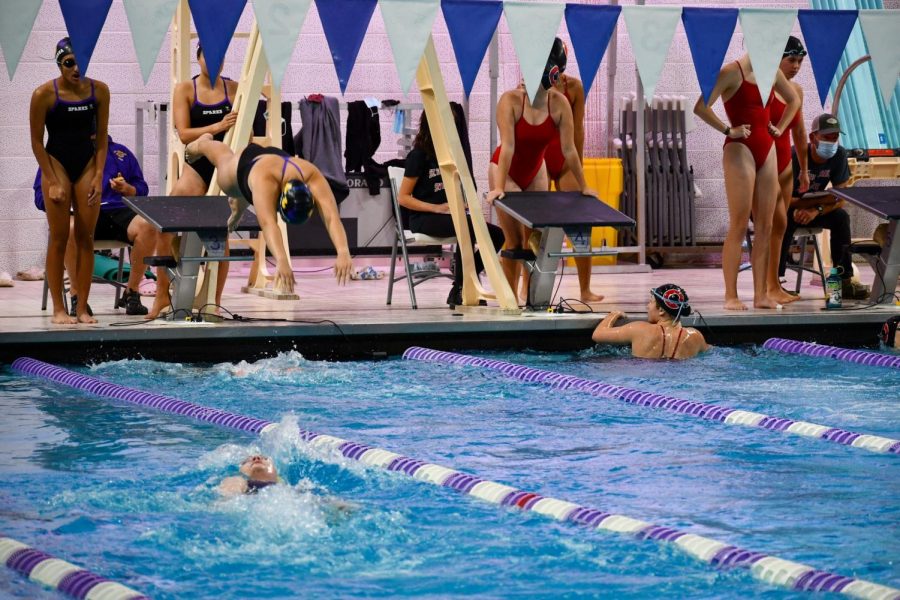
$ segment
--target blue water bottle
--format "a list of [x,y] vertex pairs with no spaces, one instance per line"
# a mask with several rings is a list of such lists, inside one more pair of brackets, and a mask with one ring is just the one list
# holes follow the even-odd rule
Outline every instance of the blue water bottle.
[[826,289],[827,293],[826,300],[826,309],[838,309],[842,308],[842,280],[836,267],[832,267],[829,275],[826,279]]

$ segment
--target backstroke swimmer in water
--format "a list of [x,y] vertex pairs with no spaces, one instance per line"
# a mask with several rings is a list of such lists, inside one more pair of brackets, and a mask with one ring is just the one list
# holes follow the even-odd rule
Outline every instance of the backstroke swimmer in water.
[[692,313],[686,292],[680,287],[674,284],[665,284],[650,291],[651,297],[647,306],[648,322],[635,321],[616,328],[615,323],[625,314],[619,311],[610,312],[597,327],[591,337],[594,342],[620,345],[631,344],[633,357],[657,359],[684,359],[693,357],[709,348],[702,334],[694,328],[682,326],[679,319]]
[[325,178],[313,164],[297,157],[292,157],[279,148],[261,146],[251,143],[240,154],[236,154],[224,143],[214,140],[211,134],[207,133],[185,147],[185,159],[190,164],[204,156],[217,168],[217,181],[223,192],[229,196],[232,214],[228,221],[229,232],[235,229],[247,207],[252,203],[269,250],[276,260],[275,291],[292,293],[295,282],[290,258],[285,251],[281,232],[277,224],[276,211],[287,223],[300,224],[306,221],[317,207],[337,253],[335,276],[339,284],[344,285],[349,279],[352,267],[347,239],[333,194]]

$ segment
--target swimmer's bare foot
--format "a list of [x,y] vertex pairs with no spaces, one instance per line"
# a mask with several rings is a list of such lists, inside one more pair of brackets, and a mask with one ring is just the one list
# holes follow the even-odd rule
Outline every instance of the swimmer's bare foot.
[[231,210],[231,214],[227,222],[227,228],[229,232],[235,231],[241,220],[243,214],[248,205],[247,203],[241,202],[233,198],[229,198],[228,202]]
[[51,321],[54,324],[69,325],[76,324],[77,320],[69,315],[64,309],[60,311],[55,311]]
[[167,295],[166,297],[157,297],[154,301],[153,305],[144,319],[149,320],[158,318],[166,312],[171,311],[171,303],[170,299]]
[[184,153],[186,163],[193,164],[202,158],[203,158],[203,154],[200,152],[199,147],[200,143],[204,140],[213,140],[213,135],[209,133],[203,133],[200,137],[186,145]]
[[776,309],[779,303],[774,301],[768,297],[764,297],[759,299],[755,298],[753,304],[754,308],[767,309]]
[[86,312],[81,312],[83,313],[78,314],[76,318],[78,323],[85,324],[93,324],[98,323],[97,319],[92,316]]
[[604,299],[603,295],[593,293],[590,289],[586,291],[582,290],[580,294],[580,298],[582,302],[587,303],[593,303],[600,302]]
[[726,299],[723,307],[727,310],[744,311],[748,310],[747,306],[737,298],[730,299]]
[[767,293],[767,298],[775,303],[784,305],[800,300],[800,296],[795,296],[788,293],[783,290],[779,289],[779,290],[772,292]]

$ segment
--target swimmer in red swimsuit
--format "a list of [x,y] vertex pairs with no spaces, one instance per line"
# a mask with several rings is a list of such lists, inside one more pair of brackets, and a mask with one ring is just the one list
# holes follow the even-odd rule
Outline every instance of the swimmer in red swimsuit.
[[[49,237],[45,264],[47,281],[53,305],[52,324],[94,323],[98,322],[87,312],[88,296],[91,285],[94,259],[93,236],[100,209],[108,141],[107,133],[110,97],[108,86],[102,82],[82,77],[69,38],[64,38],[56,44],[55,57],[60,76],[42,84],[33,92],[30,105],[30,139],[33,152],[42,173],[42,189],[49,228]],[[64,256],[69,234],[70,213],[74,220],[77,285],[80,300],[75,318],[69,315],[63,301],[63,276]],[[44,143],[45,126],[48,133],[46,147]]]
[[[809,175],[807,165],[807,137],[801,107],[782,135],[775,137],[776,161],[780,194],[774,211],[767,278],[767,295],[782,305],[798,300],[799,296],[792,295],[783,290],[778,275],[782,240],[787,227],[787,211],[792,197],[794,180],[792,166],[791,137],[798,150],[798,158],[800,162],[800,193],[809,189]],[[798,96],[802,107],[803,91],[799,85],[791,80],[797,75],[807,54],[800,40],[790,35],[779,67]],[[782,98],[773,90],[768,107],[770,114],[770,128],[774,129],[780,121],[787,106]]]
[[[567,75],[563,73],[555,87],[558,91],[562,92],[572,109],[574,128],[574,141],[579,157],[583,163],[584,157],[584,133],[585,95],[583,85],[579,79]],[[559,138],[555,138],[546,149],[545,156],[545,162],[549,179],[558,191],[578,191],[577,182],[572,172],[567,167],[560,143]],[[592,257],[580,257],[574,259],[578,276],[581,302],[589,303],[602,301],[605,296],[593,293],[590,288]]]
[[616,322],[626,315],[619,311],[610,312],[597,327],[591,339],[596,343],[619,344],[631,344],[633,357],[670,360],[691,358],[711,348],[697,329],[682,326],[680,318],[691,314],[691,309],[686,292],[680,287],[674,284],[666,284],[650,290],[651,297],[647,307],[648,321],[635,321],[616,327]]
[[[770,124],[769,111],[763,106],[748,55],[744,55],[738,60],[723,67],[707,104],[701,95],[693,112],[705,122],[726,135],[723,157],[724,178],[729,210],[729,228],[723,247],[722,259],[725,284],[725,308],[731,310],[747,310],[737,294],[737,278],[743,244],[751,212],[753,216],[756,241],[751,256],[754,291],[753,307],[771,309],[777,308],[779,298],[772,298],[767,294],[766,275],[769,261],[772,221],[778,194],[778,184],[773,136],[778,137],[785,130],[799,108],[800,101],[795,91],[781,71],[777,71],[773,89],[785,100],[787,107],[777,125]],[[730,125],[723,122],[709,106],[722,97]]]
[[[497,116],[501,144],[494,153],[489,170],[490,191],[487,196],[488,203],[503,197],[505,191],[545,191],[549,189],[544,160],[545,151],[553,139],[559,139],[565,160],[576,181],[577,189],[586,195],[598,196],[585,183],[580,158],[574,143],[574,124],[571,108],[564,96],[553,88],[565,66],[566,59],[562,41],[557,38],[547,63],[540,87],[531,103],[525,90],[517,89],[505,92],[498,101]],[[498,217],[505,236],[507,248],[525,248],[531,232],[518,221],[502,211],[498,211]],[[503,258],[500,263],[513,290],[518,289],[519,261]]]

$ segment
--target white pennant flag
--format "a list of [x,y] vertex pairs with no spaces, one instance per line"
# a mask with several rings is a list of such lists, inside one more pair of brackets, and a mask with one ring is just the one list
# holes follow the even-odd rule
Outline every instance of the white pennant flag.
[[379,4],[385,27],[391,46],[402,91],[407,94],[414,79],[422,56],[431,33],[433,24],[440,6],[440,0],[380,0]]
[[504,5],[504,11],[525,84],[526,90],[532,101],[540,87],[543,74],[546,65],[565,10],[565,3],[551,4],[516,1],[506,1]]
[[3,0],[2,15],[0,19],[0,45],[3,51],[9,77],[12,80],[23,51],[41,6],[42,0]]
[[681,8],[668,6],[623,6],[623,13],[636,64],[644,90],[645,98],[652,99],[678,23],[681,17]]
[[753,70],[762,102],[764,106],[768,103],[769,98],[784,51],[787,42],[797,17],[797,9],[784,9],[742,8],[739,13],[744,42]]
[[123,0],[132,36],[136,54],[141,70],[145,86],[150,76],[179,0]]
[[896,39],[900,30],[900,11],[894,10],[859,10],[859,18],[871,59],[872,66],[885,104],[889,105],[892,99],[900,70],[900,45]]
[[282,80],[307,14],[311,0],[253,0],[253,9],[274,86],[280,89]]

